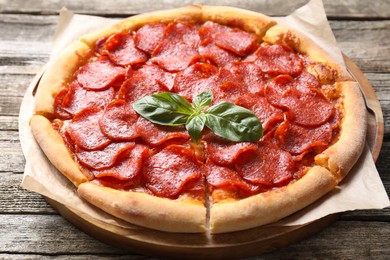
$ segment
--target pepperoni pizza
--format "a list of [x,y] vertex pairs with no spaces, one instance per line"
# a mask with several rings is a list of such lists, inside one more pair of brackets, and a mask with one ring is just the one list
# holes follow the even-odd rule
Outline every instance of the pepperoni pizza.
[[[276,23],[273,19],[258,13],[230,7],[192,6],[178,9],[143,14],[131,17],[109,27],[82,37],[68,46],[44,73],[35,96],[35,113],[30,122],[34,136],[48,158],[58,170],[74,184],[79,195],[88,202],[117,217],[143,227],[171,232],[198,233],[204,232],[219,233],[248,229],[277,221],[307,206],[334,188],[343,179],[359,157],[365,142],[366,126],[365,105],[357,84],[322,50],[306,36],[292,29]],[[213,96],[212,104],[225,101],[251,111],[261,122],[263,136],[257,141],[228,141],[205,126],[198,140],[194,141],[184,125],[164,126],[153,123],[135,111],[134,104],[143,97],[158,93],[174,93],[191,102],[203,91],[211,91]]]

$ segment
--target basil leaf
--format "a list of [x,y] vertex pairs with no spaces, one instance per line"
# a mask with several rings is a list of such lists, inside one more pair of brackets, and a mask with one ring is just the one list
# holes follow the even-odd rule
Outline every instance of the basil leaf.
[[260,121],[250,110],[235,105],[229,102],[222,102],[209,108],[207,111],[202,111],[213,101],[213,96],[212,92],[208,90],[196,96],[193,101],[193,105],[184,98],[174,93],[166,92],[147,96],[140,99],[133,103],[133,107],[135,111],[148,120],[156,124],[168,126],[176,126],[185,124],[186,128],[194,142],[198,142],[205,125],[213,131],[217,135],[232,141],[240,142],[245,141],[256,142],[261,138],[263,131]]
[[213,99],[213,95],[212,91],[208,90],[207,90],[196,96],[194,98],[192,102],[196,110],[199,112],[201,111],[211,103]]
[[235,142],[249,141],[250,142],[256,142],[262,137],[263,131],[261,124],[259,120],[255,114],[249,110],[239,106],[237,106],[229,102],[221,102],[211,107],[205,112],[206,118],[206,126],[219,136]]
[[186,124],[186,128],[193,141],[197,143],[198,142],[202,131],[205,125],[206,120],[206,116],[204,114],[200,114],[188,119]]
[[163,93],[155,94],[148,96],[142,98],[133,103],[133,109],[142,116],[152,122],[160,125],[171,126],[176,126],[185,124],[189,117],[195,112],[190,103],[184,98],[177,94],[168,92]]

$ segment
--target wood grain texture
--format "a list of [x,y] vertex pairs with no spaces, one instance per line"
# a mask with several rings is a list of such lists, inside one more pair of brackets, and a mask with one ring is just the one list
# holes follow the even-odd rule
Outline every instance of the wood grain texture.
[[[162,0],[141,0],[129,2],[125,0],[111,1],[105,1],[93,0],[89,1],[75,0],[51,1],[30,0],[30,1],[19,0],[13,1],[0,0],[0,12],[7,13],[31,13],[44,15],[57,13],[64,6],[71,10],[81,13],[110,16],[125,16],[147,11],[167,9],[194,4],[224,5],[233,6],[244,8],[274,16],[287,15],[297,8],[305,4],[308,0],[283,1],[285,0],[259,0],[255,1],[249,0],[218,0],[210,2],[209,0],[199,0],[195,1],[187,0],[178,1]],[[367,4],[366,0],[345,0],[339,1],[323,0],[325,9],[328,16],[333,17],[366,18],[385,18],[390,16],[390,5],[388,1],[378,1],[372,4]]]
[[[189,1],[149,0],[132,1],[128,0],[109,1],[93,0],[88,1],[76,0],[47,1],[35,0],[0,0],[0,235],[0,259],[46,259],[55,257],[59,259],[84,259],[88,258],[119,259],[152,259],[142,255],[125,252],[102,243],[80,231],[57,214],[40,195],[20,188],[25,162],[20,145],[18,129],[18,120],[19,108],[26,89],[36,73],[49,59],[50,49],[60,9],[65,6],[77,13],[100,15],[108,17],[124,17],[142,12],[160,9],[165,9],[193,3],[210,3],[210,0]],[[390,196],[390,8],[390,2],[386,0],[371,1],[359,0],[323,0],[329,21],[341,49],[363,72],[371,83],[382,107],[385,130],[383,146],[376,165],[387,192]],[[390,254],[390,207],[382,210],[362,210],[344,213],[337,222],[319,233],[305,240],[269,254],[251,258],[252,259],[387,259]],[[230,5],[262,12],[272,16],[285,15],[306,2],[306,0],[289,1],[279,0],[261,0],[257,1],[245,0],[218,0],[211,2],[215,5]]]
[[[4,243],[0,243],[0,252],[3,254],[18,254],[22,255],[39,254],[56,256],[67,255],[86,255],[90,254],[95,256],[114,255],[125,255],[125,252],[99,242],[78,230],[64,220],[61,216],[53,215],[32,215],[28,216],[22,215],[0,215],[0,223],[4,224],[0,229],[3,235]],[[390,238],[390,224],[386,222],[339,221],[310,238],[276,251],[272,253],[263,255],[261,259],[271,259],[288,257],[289,259],[318,258],[338,259],[341,250],[347,259],[364,259],[370,257],[373,259],[383,259],[390,254],[390,249],[387,244]],[[337,238],[343,236],[342,244]],[[28,231],[34,229],[34,233]],[[317,249],[321,244],[321,250]],[[72,241],[68,244],[66,241]]]
[[57,214],[43,198],[42,196],[36,193],[31,192],[24,189],[20,188],[20,184],[22,180],[22,174],[15,174],[11,172],[2,172],[0,175],[0,214],[40,214],[44,215],[49,214]]

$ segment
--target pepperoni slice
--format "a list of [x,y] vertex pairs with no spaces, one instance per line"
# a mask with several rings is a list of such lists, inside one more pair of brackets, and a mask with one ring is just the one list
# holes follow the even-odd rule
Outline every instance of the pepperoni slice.
[[242,57],[246,56],[255,51],[258,46],[258,44],[255,36],[251,34],[241,30],[236,30],[232,29],[231,31],[223,33],[218,33],[214,36],[215,44],[220,47],[227,50],[231,51],[236,54]]
[[163,85],[158,83],[152,74],[148,73],[148,70],[143,68],[132,72],[130,77],[123,83],[119,91],[118,95],[120,99],[123,99],[130,104],[142,97],[156,93],[168,91]]
[[257,94],[258,93],[263,94],[266,83],[266,79],[265,75],[258,66],[252,63],[244,62],[234,62],[225,68],[231,72],[239,81],[239,83],[243,85],[247,89],[249,93]]
[[304,81],[304,77],[293,78],[289,75],[280,75],[276,77],[265,86],[264,93],[269,103],[275,106],[287,109],[284,98],[288,96],[287,92],[293,89],[304,91],[310,90],[312,85],[306,81]]
[[201,39],[202,40],[209,39],[214,40],[216,34],[220,33],[224,33],[228,32],[232,30],[230,27],[217,23],[209,21],[206,21],[199,29],[199,35]]
[[331,127],[329,123],[324,124],[318,127],[313,128],[309,128],[296,125],[286,121],[277,128],[274,134],[277,143],[282,149],[291,153],[298,154],[303,153],[314,147],[323,147],[327,146],[330,142],[332,138],[332,131]]
[[237,159],[240,154],[251,150],[253,151],[257,149],[257,144],[249,142],[231,142],[225,139],[219,137],[212,133],[206,135],[203,139],[206,143],[206,152],[209,159],[216,163],[220,165],[228,165],[233,163]]
[[94,176],[99,179],[104,180],[108,178],[113,178],[117,180],[124,181],[132,181],[142,176],[141,175],[143,163],[151,154],[151,151],[146,146],[137,144],[130,152],[129,156],[125,157],[112,167],[107,169],[97,170],[93,171]]
[[191,150],[182,146],[176,145],[170,145],[162,150],[158,153],[146,160],[143,169],[143,176],[147,186],[155,195],[163,197],[172,198],[177,197],[186,183],[199,179],[202,175],[202,169],[195,158]]
[[213,63],[219,66],[219,67],[223,67],[234,61],[238,61],[242,58],[241,57],[227,50],[221,48],[216,45],[215,44],[212,40],[208,39],[207,39],[203,41],[199,47],[199,54],[204,57],[213,61]]
[[218,86],[218,87],[219,88],[214,90],[214,97],[213,104],[215,104],[221,101],[226,101],[234,103],[236,102],[237,98],[241,96],[243,92],[243,89],[241,84],[235,82],[227,81]]
[[238,29],[234,29],[230,27],[216,23],[208,21],[201,26],[199,30],[199,35],[202,40],[210,40],[215,43],[218,47],[232,52],[240,56],[246,56],[255,51],[258,46],[256,38],[254,35]]
[[234,103],[239,97],[248,92],[247,87],[245,80],[246,76],[240,74],[233,70],[233,71],[228,67],[224,68],[219,68],[218,79],[217,78],[218,84],[218,88],[213,89],[214,94],[214,98],[213,103],[217,103],[219,101],[229,101]]
[[131,142],[123,142],[119,143],[112,143],[107,146],[101,150],[92,151],[88,151],[81,149],[76,149],[76,155],[79,162],[83,165],[96,170],[103,169],[113,166],[116,161],[121,154],[129,151],[135,147],[135,143]]
[[64,109],[64,100],[67,94],[68,94],[68,89],[66,88],[62,88],[57,94],[54,100],[54,110],[55,116],[56,118],[65,119],[71,119],[72,117],[72,115]]
[[334,130],[338,128],[339,127],[340,127],[342,120],[343,116],[341,112],[337,109],[335,109],[335,113],[333,115],[329,120],[328,122],[330,123],[332,130]]
[[183,70],[189,66],[194,58],[198,55],[197,49],[193,46],[187,43],[183,42],[176,43],[168,43],[167,45],[163,45],[154,52],[154,57],[151,59],[153,63],[157,64],[164,69],[170,72],[177,72]]
[[138,133],[141,137],[143,141],[153,146],[174,142],[182,143],[189,139],[190,137],[188,133],[184,127],[168,127],[155,124],[142,117],[139,117],[136,124],[136,129]]
[[116,100],[108,105],[105,109],[103,114],[99,121],[99,125],[103,133],[111,139],[114,140],[131,140],[137,137],[139,135],[135,129],[134,125],[137,120],[138,116],[131,106],[123,100]]
[[275,78],[267,84],[264,91],[265,97],[266,97],[268,102],[273,105],[279,107],[286,108],[283,104],[282,100],[283,96],[284,93],[288,90],[295,87],[295,82],[293,78],[289,75],[280,75]]
[[304,70],[297,78],[299,80],[297,81],[304,82],[308,87],[317,89],[321,89],[322,86],[318,79],[312,74]]
[[100,129],[98,122],[104,112],[100,109],[96,108],[86,108],[74,116],[67,129],[68,134],[77,146],[82,149],[87,150],[94,150],[101,149],[108,145],[111,142],[109,138],[104,135]]
[[78,72],[76,77],[77,81],[81,84],[82,87],[88,90],[103,90],[108,88],[113,85],[117,85],[118,83],[123,81],[126,72],[125,68],[118,66],[113,65],[109,60],[97,60],[89,63],[83,66]]
[[189,44],[190,46],[197,47],[199,43],[200,40],[197,27],[193,25],[177,22],[179,23],[170,23],[167,27],[164,34],[164,39],[165,43],[170,42],[176,43],[179,42],[185,42]]
[[263,72],[275,76],[281,74],[288,74],[293,76],[297,76],[302,72],[303,68],[303,61],[289,48],[287,46],[274,44],[276,45],[262,46],[256,51],[256,55],[255,64],[259,66]]
[[[77,82],[74,82],[69,85],[67,90],[65,94],[62,90],[57,96],[59,96],[55,98],[62,99],[62,101],[62,103],[57,105],[57,109],[61,109],[65,113],[70,115],[74,115],[84,109],[89,107],[94,108],[104,108],[108,104],[114,99],[115,92],[114,88],[110,88],[105,90],[99,91],[86,90],[80,86]],[[54,102],[61,102],[60,99]],[[62,113],[59,110],[58,113]]]
[[122,33],[117,33],[108,38],[102,51],[102,55],[107,55],[111,61],[118,65],[124,66],[129,65],[134,65],[144,63],[148,60],[148,56],[140,50],[136,48],[132,34]]
[[246,91],[245,87],[242,83],[242,78],[239,76],[224,68],[219,68],[217,77],[217,81],[218,87],[213,89],[214,98],[213,101],[214,104],[220,101],[227,101],[234,102],[242,93]]
[[149,76],[151,81],[155,80],[158,84],[162,85],[165,89],[169,90],[173,90],[174,80],[176,73],[171,73],[164,70],[158,66],[153,64],[150,65],[145,65],[141,68],[139,69],[137,73],[142,73]]
[[243,191],[248,192],[252,192],[258,189],[258,186],[247,182],[233,169],[217,165],[211,161],[207,161],[206,166],[206,176],[208,184],[212,186],[212,188],[235,187]]
[[235,163],[235,168],[244,179],[252,183],[270,186],[271,185],[281,185],[291,180],[293,173],[293,161],[291,155],[277,146],[269,142],[260,141],[257,150],[249,155],[247,154],[242,154]]
[[200,178],[190,181],[185,184],[182,189],[182,192],[188,192],[192,195],[196,195],[197,194],[202,197],[204,197],[205,191],[205,178],[203,174]]
[[179,23],[171,23],[166,29],[164,35],[164,39],[153,52],[151,61],[166,70],[172,72],[176,72],[182,70],[186,68],[190,65],[192,61],[198,54],[199,36],[195,26]]
[[326,122],[331,118],[334,113],[335,109],[332,103],[328,102],[321,92],[317,90],[313,89],[308,89],[304,91],[295,89],[291,89],[284,93],[282,101],[289,110],[287,113],[287,118],[297,124],[305,126],[317,126],[322,124]]
[[191,100],[197,95],[206,90],[214,89],[218,86],[217,77],[218,70],[215,66],[205,63],[195,63],[183,71],[178,73],[175,79],[174,84],[174,91],[179,94]]
[[164,32],[167,26],[164,24],[158,23],[160,24],[151,24],[145,25],[139,29],[136,33],[134,38],[135,46],[139,49],[149,54],[153,54],[152,53],[156,48],[163,38]]
[[110,36],[104,36],[98,39],[97,40],[95,43],[95,49],[97,53],[101,53],[102,49],[103,50],[105,43],[109,37]]
[[236,102],[237,105],[244,107],[250,110],[259,118],[265,132],[269,130],[271,126],[278,122],[282,122],[284,119],[284,114],[282,110],[273,106],[268,103],[265,97],[253,94],[247,94],[238,98]]

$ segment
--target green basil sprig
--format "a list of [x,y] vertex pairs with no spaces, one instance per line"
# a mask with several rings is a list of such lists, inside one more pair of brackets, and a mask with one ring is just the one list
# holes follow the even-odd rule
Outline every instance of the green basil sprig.
[[213,99],[213,93],[209,90],[196,96],[193,100],[192,104],[178,94],[167,92],[149,95],[142,98],[133,103],[133,107],[136,112],[153,123],[166,126],[175,126],[184,125],[189,133],[193,141],[197,142],[200,138],[202,130],[206,126],[217,135],[232,141],[239,142],[256,142],[263,136],[263,130],[259,119],[254,113],[247,109],[225,101],[207,108],[211,103]]

